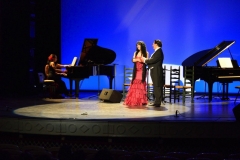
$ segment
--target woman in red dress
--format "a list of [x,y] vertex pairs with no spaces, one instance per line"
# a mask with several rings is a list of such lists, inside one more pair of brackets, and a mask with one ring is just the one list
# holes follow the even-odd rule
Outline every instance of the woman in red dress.
[[147,93],[146,74],[147,72],[145,63],[141,62],[141,57],[149,58],[148,57],[148,52],[147,52],[145,43],[142,41],[138,41],[136,45],[136,50],[134,53],[132,62],[134,63],[132,78],[131,84],[128,90],[128,92],[125,99],[123,104],[129,106],[142,106],[147,105],[148,101],[147,97]]

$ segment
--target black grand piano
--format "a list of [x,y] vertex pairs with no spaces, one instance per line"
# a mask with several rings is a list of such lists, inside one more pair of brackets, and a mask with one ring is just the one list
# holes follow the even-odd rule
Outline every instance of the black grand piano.
[[90,77],[88,76],[94,76],[105,75],[108,77],[109,81],[109,88],[112,89],[112,81],[115,76],[115,65],[108,65],[111,63],[115,60],[116,56],[115,52],[109,49],[101,47],[97,45],[98,39],[85,39],[83,45],[80,57],[80,59],[77,66],[73,66],[67,67],[67,77],[65,78],[69,78],[70,86],[70,91],[72,94],[72,84],[74,80],[75,82],[75,95],[77,99],[79,96],[79,82],[85,79]]
[[192,55],[183,61],[182,65],[184,69],[184,66],[194,66],[194,78],[193,87],[194,85],[196,80],[199,79],[204,80],[208,85],[208,96],[209,102],[212,101],[212,95],[213,83],[215,82],[219,82],[223,84],[223,95],[226,96],[228,95],[228,83],[230,83],[234,81],[239,81],[240,79],[240,69],[238,65],[237,66],[237,61],[232,58],[232,62],[233,68],[221,68],[216,65],[217,66],[207,66],[208,61],[209,62],[225,50],[235,43],[235,41],[223,41],[215,47],[211,49],[200,51]]

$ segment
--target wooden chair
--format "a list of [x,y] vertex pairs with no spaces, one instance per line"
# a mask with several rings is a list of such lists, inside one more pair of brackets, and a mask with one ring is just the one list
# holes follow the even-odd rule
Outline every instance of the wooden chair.
[[131,68],[124,66],[124,75],[123,90],[123,99],[125,99],[127,93],[130,85],[131,83],[132,78],[133,68]]
[[184,84],[182,88],[183,89],[182,100],[184,106],[185,104],[186,97],[187,98],[191,98],[191,103],[195,102],[194,101],[194,87],[195,89],[194,84],[194,66],[185,66],[184,69]]
[[164,83],[163,88],[163,93],[162,91],[163,95],[163,101],[164,103],[168,103],[168,101],[166,101],[166,98],[169,98],[169,99],[169,103],[170,103],[170,99],[169,96],[170,98],[170,84],[166,82],[167,71],[168,71],[170,70],[166,69],[166,65],[164,65],[163,70],[163,77],[162,75],[163,81],[163,85]]
[[[172,68],[174,67],[170,66],[170,75],[169,79],[170,79],[169,83],[164,85],[163,88],[163,93],[165,96],[165,98],[169,98],[169,103],[172,103],[172,99],[174,102],[175,103],[177,99],[179,103],[180,95],[180,94],[182,87],[180,84],[181,83],[180,78],[180,66]],[[169,94],[168,95],[168,96],[165,95]]]
[[195,102],[194,101],[194,68],[193,66],[187,67],[189,66],[185,66],[184,69],[184,80],[183,85],[179,84],[181,83],[180,78],[180,67],[179,65],[179,69],[174,69],[176,73],[175,75],[176,80],[172,90],[173,90],[174,99],[174,103],[175,103],[177,99],[179,103],[181,96],[183,105],[185,105],[186,99],[187,98],[191,98],[191,103]]

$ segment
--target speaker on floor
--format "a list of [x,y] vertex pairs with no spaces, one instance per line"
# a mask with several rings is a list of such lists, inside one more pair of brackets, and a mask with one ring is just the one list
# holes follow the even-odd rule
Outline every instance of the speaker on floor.
[[103,89],[101,92],[100,97],[99,95],[99,99],[105,101],[105,102],[120,103],[122,99],[123,95],[119,92],[111,89]]
[[240,104],[239,104],[232,109],[236,120],[239,121],[240,121]]

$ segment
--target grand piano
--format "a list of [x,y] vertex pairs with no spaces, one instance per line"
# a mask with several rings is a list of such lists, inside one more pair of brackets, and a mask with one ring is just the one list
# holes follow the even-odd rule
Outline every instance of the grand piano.
[[[193,66],[194,68],[194,79],[193,86],[195,86],[195,81],[198,79],[204,80],[208,85],[208,98],[210,103],[212,100],[212,95],[213,83],[215,82],[219,82],[223,84],[223,95],[226,96],[228,95],[228,83],[230,83],[234,81],[239,81],[240,79],[240,69],[238,65],[237,66],[237,61],[232,58],[233,68],[221,68],[216,65],[217,66],[207,66],[208,61],[209,62],[221,53],[227,49],[236,42],[234,41],[222,41],[221,43],[214,47],[214,48],[201,51],[198,52],[192,55],[183,61],[182,63],[183,69],[185,66],[189,67]],[[230,54],[231,54],[230,50],[229,50]]]
[[75,82],[75,95],[77,99],[79,96],[79,85],[80,81],[90,77],[91,76],[96,76],[105,75],[108,77],[109,81],[109,88],[112,89],[112,83],[113,79],[115,76],[115,65],[108,65],[110,64],[114,61],[116,57],[116,53],[112,50],[107,48],[101,47],[97,45],[98,39],[85,39],[83,45],[82,50],[80,55],[80,59],[77,65],[75,66],[71,66],[66,68],[67,70],[67,77],[65,78],[69,78],[70,86],[70,91],[72,94],[72,85],[74,80]]

